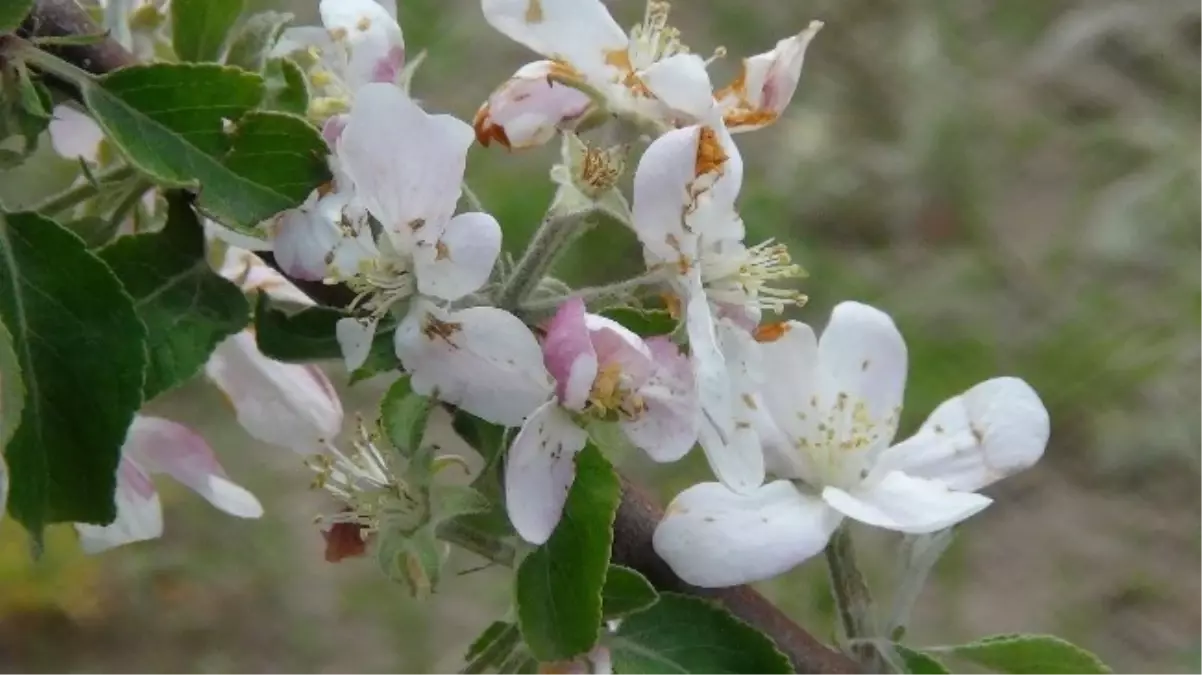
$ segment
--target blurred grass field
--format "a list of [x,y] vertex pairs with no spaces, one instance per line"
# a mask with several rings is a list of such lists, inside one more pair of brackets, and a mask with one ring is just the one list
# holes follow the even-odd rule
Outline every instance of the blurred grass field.
[[[910,346],[911,370],[903,434],[945,398],[994,373],[1031,380],[1052,412],[1053,440],[1042,465],[991,490],[999,502],[965,526],[920,602],[910,638],[917,644],[949,643],[999,631],[1054,631],[1096,651],[1119,671],[1198,672],[1200,664],[1199,354],[1202,289],[1199,284],[1199,6],[1191,0],[921,0],[699,1],[675,3],[673,18],[693,50],[706,55],[721,43],[733,55],[717,65],[717,82],[734,71],[737,55],[757,53],[817,17],[827,24],[810,49],[799,92],[786,117],[770,128],[738,137],[748,168],[740,207],[753,241],[772,236],[788,243],[810,276],[803,284],[812,301],[795,316],[819,326],[837,301],[857,298],[895,315]],[[330,505],[309,488],[299,457],[249,441],[212,389],[199,382],[155,402],[151,411],[200,428],[236,478],[257,492],[269,512],[261,522],[238,522],[163,480],[167,536],[89,559],[78,552],[69,529],[54,531],[41,564],[30,563],[24,538],[10,521],[0,526],[0,671],[442,671],[455,668],[465,645],[507,606],[509,591],[496,569],[450,578],[436,598],[420,603],[382,578],[369,560],[326,564],[312,516]],[[470,0],[399,0],[408,51],[430,50],[414,91],[430,107],[468,119],[489,91],[531,55],[490,30]],[[552,195],[545,175],[557,147],[520,154],[475,148],[469,162],[469,182],[505,228],[507,247],[518,251]],[[614,228],[594,231],[559,268],[575,282],[617,279],[642,264],[632,235]],[[831,605],[821,560],[764,586],[787,608],[824,636],[829,634]],[[667,497],[705,472],[694,460],[684,467],[629,466]],[[346,410],[369,410],[387,382],[376,379],[346,390]],[[642,2],[610,2],[619,23],[632,24],[642,17]],[[879,590],[888,589],[889,560],[865,555]],[[315,4],[289,7],[303,24],[315,21]],[[870,550],[887,551],[887,538],[866,536]],[[477,565],[465,556],[452,559],[453,571]],[[345,385],[346,374],[332,364],[332,378]]]

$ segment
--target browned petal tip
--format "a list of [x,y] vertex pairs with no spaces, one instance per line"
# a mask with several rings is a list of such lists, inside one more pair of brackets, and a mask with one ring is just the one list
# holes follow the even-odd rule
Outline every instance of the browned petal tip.
[[348,558],[365,556],[367,544],[361,533],[362,526],[353,523],[339,522],[333,524],[330,529],[322,532],[326,545],[324,558],[327,562],[336,563]]
[[769,343],[777,341],[787,333],[789,329],[788,323],[782,322],[776,322],[757,326],[753,332],[753,336],[756,341],[762,343]]
[[477,140],[482,146],[487,147],[495,140],[507,148],[512,148],[503,126],[492,123],[489,116],[490,108],[486,102],[477,112],[473,120],[473,126]]

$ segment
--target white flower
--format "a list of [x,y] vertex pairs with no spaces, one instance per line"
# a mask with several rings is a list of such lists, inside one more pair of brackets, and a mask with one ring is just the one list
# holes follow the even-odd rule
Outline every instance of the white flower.
[[[707,61],[691,53],[679,40],[679,32],[667,24],[670,3],[652,0],[647,3],[644,20],[627,35],[615,22],[600,0],[482,0],[486,20],[502,33],[547,58],[525,65],[491,95],[478,112],[474,125],[482,145],[497,140],[507,147],[522,148],[544,143],[559,129],[570,127],[601,104],[605,110],[661,130],[698,121],[714,109],[714,95],[706,68]],[[789,102],[799,79],[805,47],[822,24],[815,22],[801,34],[780,42],[774,51],[744,60],[742,72],[733,83],[718,92],[718,110],[727,116],[730,127],[736,131],[761,127],[775,119]]]
[[186,427],[168,420],[140,415],[135,417],[126,438],[117,472],[117,485],[115,495],[117,513],[115,521],[105,526],[75,523],[84,552],[95,553],[123,544],[160,537],[163,530],[162,510],[158,495],[150,478],[152,474],[165,473],[203,497],[220,510],[240,518],[259,518],[263,512],[261,505],[251,493],[228,479],[213,452],[204,439]]
[[643,245],[648,267],[662,266],[674,273],[673,288],[681,297],[700,396],[703,416],[701,441],[716,476],[733,489],[744,492],[759,486],[763,478],[763,459],[753,424],[756,414],[754,375],[749,371],[748,332],[758,322],[762,309],[779,310],[802,299],[795,291],[773,288],[771,282],[800,275],[799,267],[792,265],[783,246],[767,243],[747,249],[743,243],[744,225],[735,208],[743,173],[742,158],[722,122],[670,131],[653,142],[641,158],[634,177],[632,224]]
[[855,302],[837,305],[819,342],[805,323],[789,322],[774,333],[775,341],[761,344],[766,371],[762,398],[770,415],[772,428],[764,433],[772,471],[782,478],[741,496],[716,483],[702,483],[678,494],[654,536],[655,549],[686,582],[705,587],[721,587],[764,579],[780,574],[821,551],[843,517],[904,533],[928,533],[949,527],[984,509],[992,500],[974,491],[1034,464],[1043,454],[1049,435],[1049,416],[1037,394],[1024,381],[1009,377],[990,379],[939,405],[914,436],[891,446],[898,424],[907,366],[905,343],[890,318],[878,310]]
[[697,440],[696,402],[689,363],[666,337],[644,340],[610,319],[585,313],[584,301],[577,299],[563,303],[548,326],[543,346],[544,362],[556,381],[555,397],[540,406],[525,422],[508,452],[505,475],[506,505],[515,529],[525,540],[541,545],[557,525],[575,473],[575,456],[586,445],[588,434],[581,424],[590,420],[616,422],[628,440],[658,462],[673,462],[684,456]]

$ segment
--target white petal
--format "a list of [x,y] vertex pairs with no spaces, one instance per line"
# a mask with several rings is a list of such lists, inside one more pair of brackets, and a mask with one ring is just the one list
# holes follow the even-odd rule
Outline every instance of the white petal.
[[762,361],[770,366],[765,367],[762,388],[762,398],[776,426],[788,439],[781,447],[766,443],[765,451],[769,456],[779,476],[791,478],[814,478],[806,455],[793,445],[801,439],[809,439],[814,435],[816,423],[823,422],[812,403],[817,395],[818,352],[816,335],[808,325],[794,320],[777,325],[780,335],[774,340],[759,343],[759,349]]
[[473,124],[477,139],[485,147],[495,140],[510,149],[520,149],[540,145],[551,139],[559,130],[583,116],[592,106],[592,100],[588,95],[549,78],[555,66],[551,61],[537,61],[525,65],[491,94],[488,100],[477,112]]
[[55,106],[48,128],[51,143],[56,153],[67,159],[82,158],[90,162],[96,162],[100,143],[104,138],[104,134],[98,125],[87,115],[68,105],[62,104]]
[[426,302],[418,302],[410,311],[396,333],[396,352],[406,370],[412,374],[411,385],[418,394],[434,396],[489,421],[507,426],[519,426],[525,418],[550,397],[554,385],[543,364],[542,354],[536,338],[518,318],[498,308],[476,307],[454,312],[446,312]]
[[693,260],[697,253],[696,235],[684,228],[683,214],[691,201],[688,187],[695,177],[697,147],[702,127],[693,126],[670,131],[658,137],[646,150],[639,161],[633,180],[632,225],[641,243],[660,262],[676,263],[682,254],[687,262]]
[[385,7],[373,0],[322,0],[320,7],[323,23],[334,40],[345,44],[350,53],[346,76],[352,91],[369,82],[395,83],[404,61],[404,44],[402,32],[394,17]]
[[282,213],[273,230],[272,248],[281,269],[291,277],[308,280],[321,280],[326,276],[328,258],[342,236],[339,227],[317,210],[315,203]]
[[801,73],[806,49],[823,24],[819,21],[813,21],[807,28],[798,34],[779,41],[772,51],[744,59],[741,72],[733,83],[714,94],[724,111],[724,118],[733,133],[757,129],[772,123],[782,114],[795,93]]
[[1004,377],[985,381],[939,405],[914,436],[890,448],[881,454],[873,471],[901,470],[914,477],[939,480],[954,490],[975,491],[1035,464],[1043,455],[1050,433],[1049,415],[1037,394],[1023,379]]
[[116,477],[117,483],[115,495],[116,517],[112,523],[103,526],[80,523],[74,525],[79,536],[81,547],[85,553],[93,554],[121,545],[160,537],[163,531],[163,523],[160,499],[145,471],[129,460],[123,459],[119,464]]
[[492,216],[486,213],[471,212],[457,215],[450,220],[438,241],[432,246],[420,246],[414,251],[418,289],[421,293],[447,300],[456,300],[481,288],[489,279],[501,249],[502,235],[500,226]]
[[861,522],[890,530],[914,534],[928,533],[949,527],[966,519],[984,509],[993,501],[989,498],[975,493],[951,491],[940,481],[914,478],[895,470],[875,481],[867,482],[850,492],[834,487],[826,487],[821,496],[830,506],[847,516]]
[[553,399],[545,403],[530,416],[515,438],[507,454],[505,475],[506,505],[510,520],[523,539],[537,545],[544,543],[558,524],[569,491],[575,476],[575,456],[586,445],[587,435]]
[[675,345],[665,338],[651,338],[646,342],[653,355],[654,369],[649,379],[637,392],[643,399],[647,409],[637,419],[621,421],[622,430],[633,444],[642,449],[656,462],[671,462],[679,460],[696,444],[698,435],[698,403],[691,364]]
[[246,490],[228,480],[213,451],[202,437],[183,425],[165,419],[139,415],[132,424],[122,449],[123,456],[148,473],[165,473],[203,497],[216,507],[232,515],[244,518],[258,518],[264,513],[258,500]]
[[246,330],[228,338],[216,348],[206,366],[206,374],[226,395],[234,409],[239,422],[252,437],[308,455],[323,450],[326,442],[336,436],[342,426],[343,414],[341,402],[328,379],[321,370],[313,366],[280,363],[263,356],[256,347],[254,335]]
[[768,579],[787,571],[823,550],[842,518],[819,499],[802,493],[788,481],[775,481],[745,495],[736,494],[718,483],[704,483],[688,488],[677,496],[668,507],[664,518],[655,531],[653,541],[654,549],[684,581],[699,587],[725,587]]
[[285,277],[267,264],[253,252],[228,244],[219,274],[237,285],[245,292],[266,291],[274,300],[305,306],[312,306],[315,302]]
[[842,393],[853,403],[862,402],[870,419],[884,425],[883,442],[889,443],[896,430],[897,418],[901,408],[907,369],[907,355],[905,342],[893,321],[887,314],[870,306],[854,302],[842,302],[836,306],[818,344],[820,398],[825,406],[834,406]]
[[658,61],[639,73],[640,79],[655,96],[670,108],[686,115],[693,121],[700,121],[714,105],[712,89],[704,60],[696,54],[677,54]]
[[385,228],[402,239],[433,243],[453,213],[460,195],[467,151],[474,138],[471,127],[448,115],[429,115],[396,86],[378,83],[365,85],[357,93],[347,124],[338,141],[337,155],[344,171],[354,185],[356,196]]
[[366,361],[369,354],[378,323],[378,319],[373,317],[357,318],[348,318],[338,320],[335,328],[336,338],[341,349],[348,372],[353,372],[362,366]]
[[484,16],[491,26],[503,34],[548,58],[568,63],[591,77],[603,77],[615,69],[610,65],[616,52],[624,57],[628,41],[627,35],[613,19],[601,0],[483,0]]

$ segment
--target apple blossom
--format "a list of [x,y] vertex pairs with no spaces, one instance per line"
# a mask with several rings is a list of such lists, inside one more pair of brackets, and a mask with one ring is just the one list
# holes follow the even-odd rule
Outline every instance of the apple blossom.
[[[714,95],[706,68],[708,62],[693,54],[680,42],[679,31],[667,25],[670,3],[656,0],[648,1],[643,22],[628,34],[619,27],[600,0],[482,0],[486,21],[502,33],[547,58],[524,65],[492,94],[478,112],[474,123],[479,141],[486,146],[494,140],[510,148],[523,148],[545,143],[560,129],[573,127],[597,108],[661,130],[698,121],[714,107]],[[718,93],[719,108],[734,131],[763,127],[775,119],[792,98],[800,74],[805,48],[822,23],[814,22],[799,35],[780,41],[774,51],[746,59],[739,77]]]
[[737,494],[717,483],[701,483],[685,490],[674,499],[654,536],[655,549],[686,582],[705,587],[727,586],[769,578],[785,571],[821,551],[844,516],[885,529],[914,534],[928,533],[952,526],[987,507],[992,501],[975,491],[1032,465],[1042,456],[1049,436],[1049,416],[1037,394],[1026,382],[1009,376],[987,380],[940,404],[913,437],[890,446],[897,429],[907,368],[905,343],[890,318],[880,310],[848,301],[836,307],[820,341],[804,323],[792,322],[762,330],[761,357],[773,367],[764,373],[762,399],[768,413],[762,434],[771,471],[781,478],[747,494]]
[[558,521],[575,474],[575,455],[586,446],[588,433],[581,425],[591,421],[616,422],[627,439],[657,462],[671,462],[682,458],[697,441],[696,403],[690,367],[675,345],[665,338],[644,340],[611,319],[586,313],[583,301],[576,299],[565,302],[548,325],[543,347],[545,365],[555,379],[555,395],[532,413],[516,436],[508,452],[505,475],[506,503],[513,526],[524,539],[538,545],[547,540]]
[[202,437],[180,424],[165,419],[137,415],[127,433],[116,475],[116,519],[109,525],[75,524],[83,551],[95,553],[120,545],[160,537],[163,531],[162,507],[151,479],[152,474],[165,473],[203,497],[220,510],[240,518],[259,518],[263,512],[261,505],[251,493],[228,479],[212,450]]

